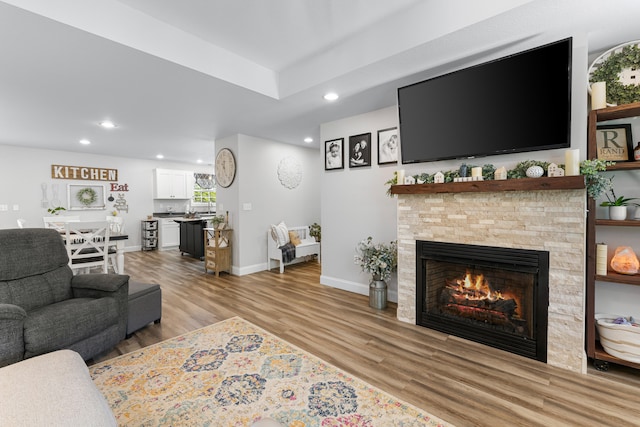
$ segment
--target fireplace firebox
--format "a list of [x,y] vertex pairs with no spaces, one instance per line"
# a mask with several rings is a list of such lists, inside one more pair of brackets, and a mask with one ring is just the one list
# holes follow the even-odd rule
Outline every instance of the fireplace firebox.
[[416,241],[416,324],[494,347],[540,361],[547,362],[547,333],[549,290],[549,252],[541,251],[427,241]]

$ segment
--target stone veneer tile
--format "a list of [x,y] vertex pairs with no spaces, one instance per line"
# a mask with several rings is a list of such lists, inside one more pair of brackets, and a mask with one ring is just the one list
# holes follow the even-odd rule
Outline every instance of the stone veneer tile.
[[518,248],[550,251],[550,294],[548,340],[548,364],[575,371],[584,371],[586,365],[584,349],[584,294],[586,207],[585,190],[553,190],[548,191],[516,191],[473,193],[415,194],[398,196],[398,307],[397,316],[399,320],[415,324],[416,319],[415,292],[415,241],[422,240]]

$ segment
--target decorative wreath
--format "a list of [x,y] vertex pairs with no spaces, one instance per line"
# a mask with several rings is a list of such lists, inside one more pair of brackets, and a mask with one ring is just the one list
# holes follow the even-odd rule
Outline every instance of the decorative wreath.
[[97,195],[95,191],[91,188],[87,187],[87,188],[82,189],[77,192],[76,197],[79,202],[86,206],[88,206],[95,202],[97,199]]
[[593,71],[590,76],[590,83],[601,81],[605,81],[607,90],[607,103],[620,105],[638,101],[640,100],[640,85],[635,84],[627,85],[623,85],[619,80],[621,71],[626,68],[636,68],[640,67],[640,50],[638,42],[633,42],[624,46],[620,50],[620,46],[606,52],[597,59],[592,66]]

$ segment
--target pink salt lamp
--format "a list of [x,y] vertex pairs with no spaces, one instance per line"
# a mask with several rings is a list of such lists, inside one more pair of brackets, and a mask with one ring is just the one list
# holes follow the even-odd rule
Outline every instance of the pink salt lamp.
[[632,248],[627,246],[622,246],[617,248],[616,248],[614,256],[611,260],[610,264],[613,270],[617,272],[622,274],[626,274],[630,275],[637,274],[640,267],[640,263]]

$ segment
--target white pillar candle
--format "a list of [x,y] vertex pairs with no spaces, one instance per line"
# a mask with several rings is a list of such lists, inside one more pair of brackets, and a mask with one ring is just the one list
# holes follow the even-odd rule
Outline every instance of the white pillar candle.
[[576,176],[580,174],[579,161],[579,149],[574,149],[565,151],[565,176]]
[[402,185],[404,185],[405,175],[405,170],[398,170],[397,173],[397,184]]
[[596,82],[591,85],[591,108],[595,110],[596,109],[606,108],[606,82]]
[[607,245],[599,243],[596,250],[596,274],[602,276],[607,275]]
[[482,168],[480,167],[473,167],[472,170],[472,178],[478,177],[482,176]]

